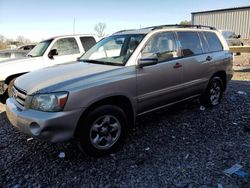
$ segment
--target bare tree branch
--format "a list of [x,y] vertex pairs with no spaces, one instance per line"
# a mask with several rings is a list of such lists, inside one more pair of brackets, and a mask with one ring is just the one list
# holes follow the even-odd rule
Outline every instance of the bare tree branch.
[[104,37],[105,35],[104,31],[106,28],[106,24],[104,23],[100,22],[96,24],[94,28],[94,29],[97,33],[99,37]]

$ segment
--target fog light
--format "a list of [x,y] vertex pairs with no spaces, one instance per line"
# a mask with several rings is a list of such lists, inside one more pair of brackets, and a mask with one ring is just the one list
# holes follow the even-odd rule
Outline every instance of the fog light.
[[40,134],[41,130],[40,124],[39,126],[38,124],[34,122],[32,123],[31,123],[29,127],[30,127],[30,130],[33,135],[38,136]]

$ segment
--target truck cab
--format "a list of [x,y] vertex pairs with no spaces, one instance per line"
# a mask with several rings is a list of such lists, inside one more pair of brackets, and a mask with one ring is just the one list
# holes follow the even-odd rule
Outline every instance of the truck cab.
[[71,62],[76,61],[78,57],[79,57],[91,48],[100,39],[94,35],[68,35],[66,36],[59,36],[44,40],[39,43],[28,53],[26,57],[10,60],[2,61],[0,64],[0,94],[6,93],[10,97],[12,94],[12,87],[15,79],[20,76],[26,73],[42,68]]

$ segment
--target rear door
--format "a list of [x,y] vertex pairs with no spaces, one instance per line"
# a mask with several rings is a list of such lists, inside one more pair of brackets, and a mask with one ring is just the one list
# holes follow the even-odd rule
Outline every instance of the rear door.
[[208,53],[208,48],[207,43],[202,33],[201,33],[194,31],[178,31],[177,33],[179,42],[181,46],[182,56],[182,60],[181,60],[183,67],[183,97],[187,97],[192,96],[198,94],[203,90],[211,71],[211,66],[209,65],[213,62],[212,59],[211,54]]
[[146,66],[142,68],[137,68],[137,98],[139,110],[138,113],[141,113],[148,110],[162,106],[168,103],[178,99],[181,95],[182,89],[180,86],[182,83],[182,68],[179,62],[179,49],[176,41],[176,37],[175,33],[171,32],[164,32],[153,35],[149,40],[144,48],[141,53],[141,58],[147,58],[158,57],[158,64],[149,66]]

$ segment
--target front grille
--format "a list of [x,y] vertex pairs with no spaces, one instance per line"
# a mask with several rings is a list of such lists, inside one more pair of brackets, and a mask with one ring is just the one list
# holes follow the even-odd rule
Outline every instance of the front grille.
[[13,86],[13,96],[16,101],[21,105],[24,106],[25,101],[26,97],[26,92],[20,89],[15,86]]

